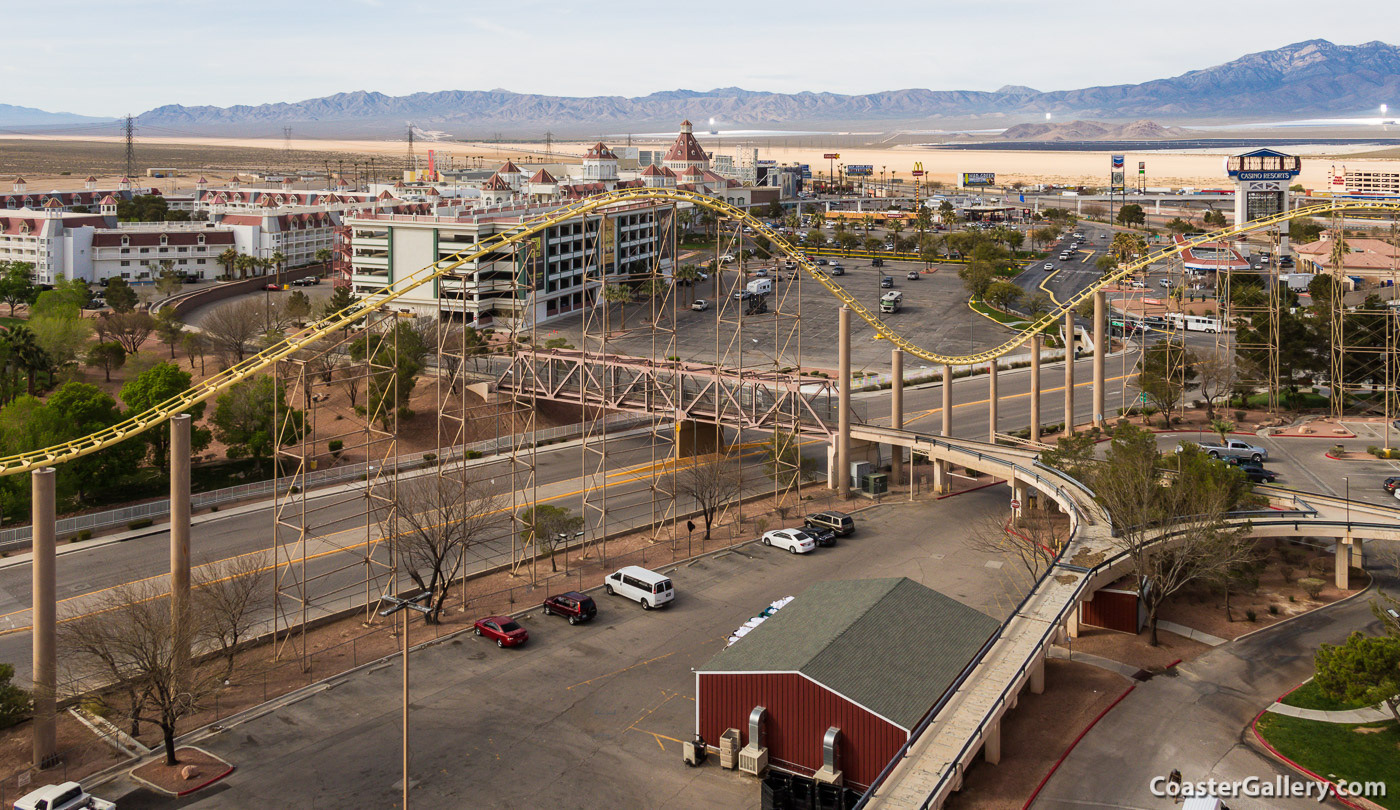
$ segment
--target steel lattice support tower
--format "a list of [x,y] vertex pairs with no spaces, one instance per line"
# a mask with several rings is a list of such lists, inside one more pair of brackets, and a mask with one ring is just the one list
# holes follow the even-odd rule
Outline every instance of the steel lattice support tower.
[[124,126],[125,154],[125,176],[129,179],[134,178],[136,172],[135,147],[135,118],[129,114],[125,117]]

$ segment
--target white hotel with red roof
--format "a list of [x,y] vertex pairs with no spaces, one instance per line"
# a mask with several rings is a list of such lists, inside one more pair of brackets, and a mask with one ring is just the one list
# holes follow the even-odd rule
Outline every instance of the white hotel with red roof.
[[[509,160],[473,191],[480,196],[441,198],[433,216],[409,216],[388,211],[363,212],[346,216],[351,283],[357,293],[367,293],[552,210],[587,197],[620,188],[675,188],[699,192],[743,207],[778,199],[778,187],[749,188],[710,169],[710,159],[685,121],[661,164],[639,170],[620,170],[618,156],[601,141],[588,149],[579,165],[560,178],[543,166],[530,174]],[[470,263],[434,285],[425,285],[395,302],[401,309],[418,315],[462,319],[476,326],[500,325],[506,321],[522,325],[546,321],[593,304],[602,286],[656,266],[669,277],[673,261],[663,221],[671,209],[643,204],[622,205],[550,228],[525,250]],[[534,280],[534,309],[518,297],[514,279],[522,275]],[[585,279],[585,250],[591,256],[602,251],[601,272],[595,258]]]

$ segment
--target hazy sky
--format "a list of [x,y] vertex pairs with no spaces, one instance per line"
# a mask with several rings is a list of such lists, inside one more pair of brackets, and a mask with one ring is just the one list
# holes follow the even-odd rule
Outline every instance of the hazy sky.
[[1317,0],[1226,0],[1220,3],[1149,3],[1144,0],[955,0],[860,2],[733,0],[562,2],[558,0],[239,0],[56,0],[0,2],[7,44],[0,65],[0,103],[96,115],[118,115],[172,103],[222,106],[298,100],[344,91],[373,90],[395,95],[448,89],[501,89],[559,95],[643,95],[660,90],[738,86],[756,90],[858,93],[912,87],[991,90],[1009,83],[1050,90],[1162,78],[1313,37],[1348,45],[1376,39],[1400,44],[1400,19],[1392,0],[1333,0],[1323,14]]

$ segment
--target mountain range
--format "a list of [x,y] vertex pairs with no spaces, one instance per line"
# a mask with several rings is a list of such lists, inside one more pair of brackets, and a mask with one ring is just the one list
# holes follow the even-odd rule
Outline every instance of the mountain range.
[[[561,137],[648,128],[670,130],[683,118],[720,120],[726,128],[808,129],[836,124],[896,129],[936,128],[949,122],[979,122],[978,129],[1044,120],[1046,112],[1057,118],[1090,117],[1123,123],[1142,118],[1179,122],[1352,116],[1378,110],[1381,103],[1400,99],[1400,48],[1377,41],[1351,47],[1311,40],[1243,56],[1224,64],[1144,83],[1044,92],[1022,86],[1007,86],[991,92],[912,88],[854,95],[819,92],[773,93],[730,87],[706,91],[672,90],[639,97],[568,97],[517,93],[505,90],[461,90],[394,96],[368,91],[347,92],[298,102],[226,107],[167,105],[140,114],[137,124],[203,134],[272,134],[289,125],[304,135],[401,136],[407,123],[459,137],[541,136],[548,130]],[[0,106],[0,126],[14,124]]]

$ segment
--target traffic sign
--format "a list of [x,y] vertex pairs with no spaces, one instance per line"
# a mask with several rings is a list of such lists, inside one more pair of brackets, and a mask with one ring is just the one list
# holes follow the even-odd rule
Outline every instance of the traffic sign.
[[1015,499],[1013,498],[1010,502],[1010,506],[1013,510],[1021,508],[1021,503],[1019,499]]
[[840,153],[826,153],[823,155],[823,159],[833,160],[840,159]]

